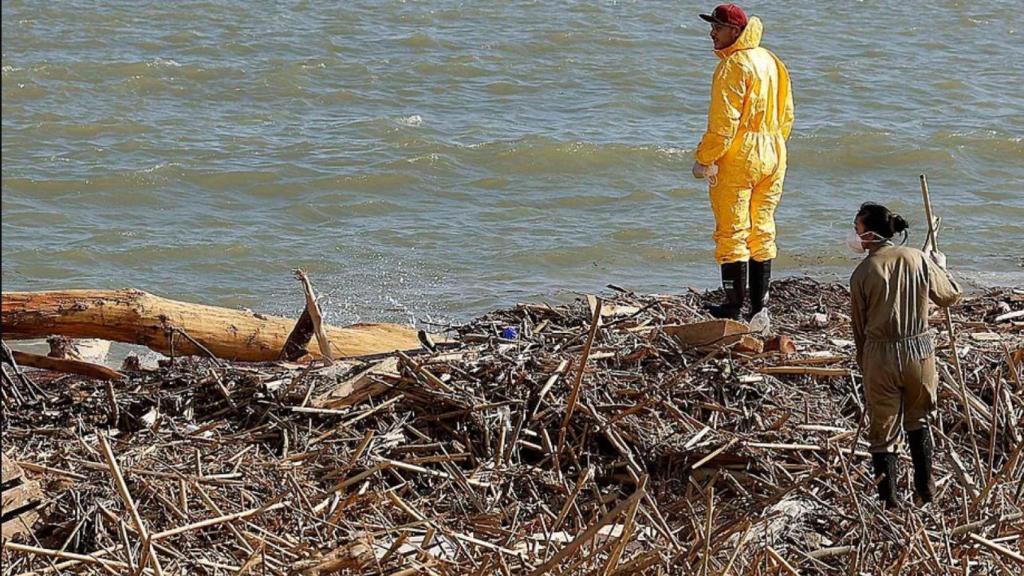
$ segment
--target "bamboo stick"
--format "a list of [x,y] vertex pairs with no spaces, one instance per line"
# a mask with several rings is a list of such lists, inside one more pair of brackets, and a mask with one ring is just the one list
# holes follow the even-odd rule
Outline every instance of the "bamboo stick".
[[131,494],[125,482],[118,463],[112,450],[103,433],[98,431],[97,435],[102,453],[106,461],[116,489],[129,513],[136,531],[143,543],[143,560],[140,560],[140,564],[144,564],[144,559],[148,559],[150,565],[157,576],[162,576],[162,570],[158,559],[151,546],[151,539],[148,531],[135,504]]
[[126,571],[132,567],[127,564],[119,561],[98,558],[93,556],[43,548],[39,547],[24,545],[9,541],[4,541],[3,548],[13,551],[68,560],[88,564],[105,566],[108,568],[118,568]]
[[646,477],[644,477],[637,489],[633,494],[620,502],[611,510],[603,515],[583,532],[548,560],[531,572],[531,576],[539,576],[546,573],[559,564],[562,560],[575,552],[584,544],[594,537],[602,527],[608,524],[642,497],[646,489]]
[[972,532],[969,537],[976,542],[982,545],[992,551],[1018,564],[1024,564],[1024,555],[1014,551],[999,544]]
[[603,304],[602,299],[595,299],[590,327],[586,339],[579,361],[576,374],[567,403],[559,434],[557,453],[560,454],[563,450],[567,431],[578,400],[582,383],[591,349],[600,324],[600,315]]
[[[961,399],[963,403],[973,449],[973,455],[979,479],[987,477],[978,446],[976,436],[973,416],[967,398],[967,388],[964,373],[960,361],[955,332],[953,327],[951,313],[949,308],[944,308],[945,324],[950,341],[950,350],[960,389]],[[926,176],[922,173],[919,178],[929,229],[929,239],[933,248],[937,251],[938,247],[932,205]]]

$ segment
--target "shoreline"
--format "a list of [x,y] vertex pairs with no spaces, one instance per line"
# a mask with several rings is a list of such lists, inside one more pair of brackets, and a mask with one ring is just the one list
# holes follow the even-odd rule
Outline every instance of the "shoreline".
[[[602,290],[589,293],[576,290],[561,290],[546,297],[538,297],[528,302],[520,300],[511,301],[478,314],[467,314],[441,323],[417,318],[416,322],[397,323],[415,328],[430,331],[471,323],[489,315],[514,308],[525,303],[559,306],[569,304],[582,297],[592,296],[607,297],[624,292],[651,297],[677,297],[689,294],[697,294],[712,300],[720,297],[721,289],[716,286],[703,287],[697,286],[687,286],[680,292],[634,292],[626,286],[605,283]],[[128,355],[141,356],[145,364],[152,367],[167,357],[137,344],[116,342],[109,342],[110,357],[100,363],[115,370]],[[1013,284],[983,284],[973,274],[959,275],[955,276],[964,291],[965,296],[980,296],[993,291],[1014,291]],[[813,276],[799,272],[784,274],[772,280],[773,284],[791,282],[811,282],[827,286],[836,285],[848,290],[848,279],[825,274]],[[49,348],[45,339],[8,340],[11,349],[44,354]],[[331,309],[324,309],[325,319],[331,315]],[[356,323],[377,322],[371,318]],[[769,302],[769,308],[772,312],[773,303]]]

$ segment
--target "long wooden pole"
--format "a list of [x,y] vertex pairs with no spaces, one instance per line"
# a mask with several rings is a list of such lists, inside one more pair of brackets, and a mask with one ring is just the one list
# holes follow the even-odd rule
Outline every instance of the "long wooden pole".
[[[959,359],[956,339],[950,309],[944,306],[943,310],[946,329],[949,335],[952,357],[959,384],[961,398],[968,424],[979,481],[987,476],[980,454],[977,442],[973,417],[967,397],[967,389],[964,374]],[[922,173],[919,177],[928,225],[928,238],[933,249],[938,251],[937,236],[934,226],[933,210],[928,187],[926,176]]]

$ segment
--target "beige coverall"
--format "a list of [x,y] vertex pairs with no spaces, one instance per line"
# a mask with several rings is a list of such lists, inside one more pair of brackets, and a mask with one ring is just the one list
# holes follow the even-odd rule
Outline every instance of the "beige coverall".
[[927,325],[929,299],[940,306],[950,306],[959,300],[962,290],[920,250],[907,247],[897,247],[888,242],[874,250],[858,265],[851,278],[852,323],[857,352],[857,361],[862,371],[869,419],[868,438],[871,452],[893,452],[898,439],[901,415],[905,431],[917,430],[926,425],[928,415],[936,405],[937,379],[933,341]]

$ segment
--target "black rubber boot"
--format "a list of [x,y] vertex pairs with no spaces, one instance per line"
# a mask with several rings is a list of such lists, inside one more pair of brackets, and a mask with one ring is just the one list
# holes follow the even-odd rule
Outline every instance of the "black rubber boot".
[[897,455],[893,453],[872,453],[872,458],[874,470],[874,475],[877,482],[879,499],[881,500],[885,509],[896,509],[898,505],[895,495],[896,491]]
[[768,260],[761,262],[752,259],[749,263],[749,294],[751,307],[748,315],[748,319],[753,317],[765,307],[768,301],[771,276],[772,260]]
[[908,432],[908,440],[914,468],[914,481],[915,491],[923,504],[932,502],[935,491],[935,486],[932,471],[933,443],[929,428],[927,427]]
[[725,300],[722,304],[708,306],[709,313],[716,318],[738,320],[745,298],[748,266],[748,262],[734,262],[721,265],[722,286],[725,293]]

